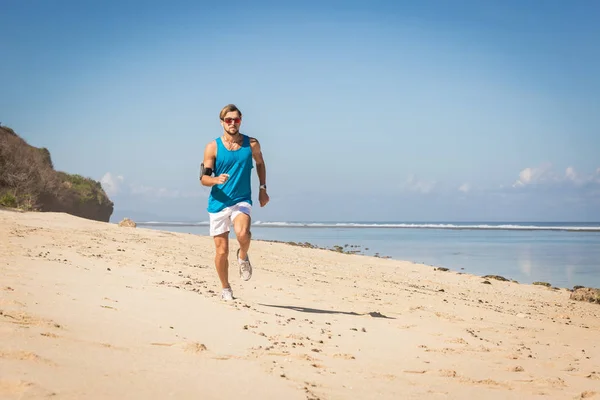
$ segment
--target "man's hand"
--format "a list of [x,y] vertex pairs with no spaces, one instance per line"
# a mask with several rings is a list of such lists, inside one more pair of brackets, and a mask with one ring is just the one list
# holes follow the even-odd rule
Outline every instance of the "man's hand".
[[221,184],[223,184],[228,180],[229,176],[229,175],[225,173],[215,177],[214,181],[216,185]]
[[261,207],[264,207],[269,201],[269,196],[266,191],[261,189],[259,192],[259,202]]

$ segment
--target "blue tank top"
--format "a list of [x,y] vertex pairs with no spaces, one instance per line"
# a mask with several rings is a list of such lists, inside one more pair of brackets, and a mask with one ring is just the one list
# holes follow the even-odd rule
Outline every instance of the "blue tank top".
[[243,201],[247,202],[252,205],[251,190],[251,174],[253,167],[253,160],[249,136],[242,135],[243,139],[242,144],[240,149],[232,151],[227,149],[223,143],[221,137],[216,138],[217,152],[214,168],[214,177],[224,173],[229,174],[229,179],[224,184],[212,186],[208,202],[207,211],[211,213],[218,212],[227,207]]

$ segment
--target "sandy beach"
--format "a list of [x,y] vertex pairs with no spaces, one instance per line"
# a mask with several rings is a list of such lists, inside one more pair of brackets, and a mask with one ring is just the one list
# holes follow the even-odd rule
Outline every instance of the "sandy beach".
[[570,290],[489,279],[407,262],[253,240],[249,254],[255,271],[249,283],[239,280],[235,263],[236,241],[230,247],[231,281],[236,301],[225,304],[219,297],[220,288],[213,264],[212,238],[91,221],[59,213],[26,213],[0,209],[0,399],[236,399],[465,399],[600,398],[600,305],[569,300]]

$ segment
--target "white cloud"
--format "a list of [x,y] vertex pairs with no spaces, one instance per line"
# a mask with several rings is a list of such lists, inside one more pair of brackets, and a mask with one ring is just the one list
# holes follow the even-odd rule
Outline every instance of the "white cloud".
[[557,179],[552,171],[552,164],[544,164],[538,167],[528,167],[522,170],[519,174],[519,178],[513,183],[513,187],[522,187],[527,185],[536,184],[553,180]]
[[408,178],[404,185],[405,189],[412,192],[416,192],[425,194],[430,193],[434,189],[436,185],[436,181],[426,181],[417,179],[413,173]]
[[100,182],[107,195],[112,196],[116,195],[120,191],[122,183],[124,182],[124,177],[120,175],[114,177],[109,171],[101,178]]
[[594,175],[591,176],[591,181],[596,183],[600,184],[600,167],[598,168],[597,168],[594,174]]
[[583,175],[583,176],[575,171],[574,167],[568,167],[565,172],[565,180],[569,181],[578,186],[584,185],[590,183],[600,183],[600,167],[594,174],[587,176]]
[[469,183],[464,183],[457,189],[460,191],[464,193],[468,193],[471,189],[471,187]]
[[570,180],[575,181],[577,180],[577,174],[575,171],[574,167],[568,167],[566,170],[565,174],[566,178]]
[[588,175],[578,173],[573,166],[566,167],[565,172],[561,174],[554,171],[551,164],[544,164],[538,167],[527,167],[520,172],[518,179],[512,184],[513,188],[520,188],[528,186],[540,185],[551,186],[561,186],[568,185],[578,187],[590,184],[600,183],[600,167],[592,174]]

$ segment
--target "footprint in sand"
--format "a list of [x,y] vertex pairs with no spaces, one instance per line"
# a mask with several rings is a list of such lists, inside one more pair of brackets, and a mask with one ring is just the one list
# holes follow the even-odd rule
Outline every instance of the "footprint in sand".
[[206,351],[207,351],[207,347],[203,344],[202,343],[194,342],[195,343],[190,343],[184,346],[184,351],[196,354]]
[[189,353],[198,354],[204,352],[208,350],[206,345],[198,342],[184,343],[169,343],[157,342],[153,342],[149,344],[153,346],[170,347],[177,347],[182,348],[185,352]]
[[600,380],[600,372],[596,372],[594,371],[585,377],[594,380]]
[[459,382],[466,384],[473,384],[491,386],[499,387],[503,387],[507,389],[512,389],[512,388],[509,384],[499,382],[492,379],[483,379],[479,380],[465,377],[463,378],[459,378]]
[[406,373],[415,374],[424,374],[428,372],[427,370],[405,370],[402,372]]
[[411,325],[402,325],[398,327],[401,329],[408,329],[416,327],[418,325],[413,324],[409,324]]
[[307,395],[307,400],[320,400],[320,396],[319,398],[314,392],[310,390],[308,386],[315,387],[317,386],[308,382],[305,382],[306,385],[308,385],[304,387],[305,394]]
[[469,345],[468,344],[468,342],[462,338],[452,338],[454,339],[450,339],[446,340],[446,343],[461,344]]
[[551,387],[556,388],[561,387],[565,387],[567,386],[565,382],[562,378],[557,377],[555,378],[539,378],[534,380],[536,383],[545,384]]
[[25,393],[32,397],[48,397],[56,395],[56,393],[51,393],[42,389],[31,382],[20,380],[10,380],[0,379],[0,398],[22,398]]
[[348,354],[337,353],[332,356],[335,358],[339,358],[348,360],[355,359],[355,356]]
[[457,375],[456,371],[452,370],[439,370],[439,375],[443,377],[451,377],[453,378],[457,376]]
[[56,365],[55,363],[40,356],[34,353],[25,351],[0,351],[0,359],[6,359],[24,361],[30,361],[39,362],[51,365]]
[[50,325],[56,328],[61,328],[61,325],[53,322],[53,321],[40,318],[22,312],[20,313],[9,313],[0,311],[0,317],[4,317],[8,322],[19,325],[26,326],[37,326]]

